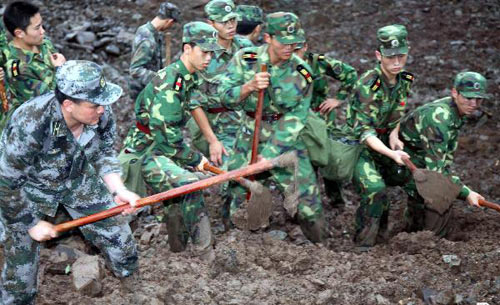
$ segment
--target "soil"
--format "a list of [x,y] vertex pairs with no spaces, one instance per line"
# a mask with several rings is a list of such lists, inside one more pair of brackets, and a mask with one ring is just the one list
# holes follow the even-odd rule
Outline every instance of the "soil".
[[[135,295],[124,293],[118,280],[106,269],[103,281],[103,292],[97,297],[89,297],[76,292],[71,283],[71,276],[48,272],[55,246],[50,245],[42,251],[38,304],[319,304],[474,304],[481,302],[500,305],[500,214],[492,210],[471,207],[461,200],[454,201],[453,214],[454,232],[446,239],[436,237],[426,231],[410,234],[403,232],[402,223],[406,197],[400,188],[391,188],[390,231],[389,239],[366,252],[356,249],[352,241],[354,213],[359,201],[351,185],[345,184],[347,204],[343,209],[332,208],[324,197],[324,206],[331,236],[323,246],[307,242],[297,224],[285,214],[280,196],[275,196],[270,228],[256,232],[233,230],[224,233],[220,213],[221,201],[216,188],[205,191],[207,205],[210,209],[215,237],[216,261],[212,264],[207,264],[190,255],[189,251],[174,253],[170,251],[160,209],[153,209],[152,215],[140,217],[135,223],[140,253],[141,280]],[[500,201],[500,124],[495,117],[499,111],[500,83],[500,3],[496,0],[454,0],[450,1],[406,0],[312,1],[279,0],[275,1],[238,1],[263,5],[267,11],[293,11],[299,15],[307,32],[311,50],[328,54],[354,66],[361,73],[375,65],[375,29],[387,24],[398,23],[407,25],[411,47],[407,70],[415,74],[414,92],[409,102],[414,107],[449,94],[454,75],[463,70],[477,71],[488,77],[490,98],[463,129],[453,169],[466,184],[492,201]],[[48,33],[67,59],[87,59],[109,65],[106,69],[109,78],[127,88],[128,66],[130,58],[130,42],[116,38],[118,32],[133,33],[138,26],[153,18],[159,1],[101,0],[67,1],[39,1]],[[91,50],[65,43],[66,34],[87,22],[89,31],[100,33],[99,40],[109,34],[122,55],[112,55],[101,47]],[[114,106],[119,125],[120,138],[124,136],[133,121],[133,102],[126,95]],[[203,20],[203,0],[189,1],[173,0],[183,11],[184,21]],[[90,254],[96,253],[77,236],[61,241]],[[178,54],[182,28],[177,25],[173,31],[173,54]]]

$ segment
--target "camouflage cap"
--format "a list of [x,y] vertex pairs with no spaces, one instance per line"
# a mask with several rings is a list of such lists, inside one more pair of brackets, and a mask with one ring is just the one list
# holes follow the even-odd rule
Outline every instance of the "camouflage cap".
[[302,27],[301,26],[299,18],[295,14],[287,12],[277,12],[266,15],[266,21],[265,32],[275,37],[280,43],[285,44],[289,44],[300,43],[305,41],[305,37],[299,35],[299,32]]
[[107,82],[103,74],[102,68],[94,62],[82,60],[69,60],[62,65],[56,72],[56,84],[59,91],[72,98],[88,101],[95,104],[102,105],[108,105],[113,103],[122,95],[122,88],[117,85]]
[[181,12],[177,6],[169,2],[162,2],[160,6],[157,15],[160,19],[172,19],[177,22],[181,22]]
[[204,51],[215,51],[223,49],[217,42],[218,33],[216,29],[210,25],[203,22],[196,21],[185,24],[183,28],[183,34],[182,43],[194,43],[200,47]]
[[487,86],[487,82],[484,76],[476,72],[472,72],[468,71],[469,72],[462,72],[458,74],[455,78],[454,83],[454,88],[463,96],[467,98],[489,98],[486,92]]
[[295,50],[299,50],[303,48],[306,42],[306,37],[305,32],[302,28],[298,30],[297,35],[303,39],[303,41],[296,44]]
[[392,25],[385,26],[377,30],[377,39],[380,44],[380,51],[383,56],[392,56],[402,54],[407,54],[408,52],[407,31],[404,25],[394,24]]
[[264,22],[264,16],[263,11],[260,7],[256,6],[248,5],[239,5],[236,7],[236,11],[240,16],[241,20],[254,23],[261,24]]
[[218,22],[225,22],[231,19],[235,18],[240,21],[240,15],[236,13],[235,8],[235,3],[231,0],[212,0],[206,4],[204,8],[205,12],[210,20]]

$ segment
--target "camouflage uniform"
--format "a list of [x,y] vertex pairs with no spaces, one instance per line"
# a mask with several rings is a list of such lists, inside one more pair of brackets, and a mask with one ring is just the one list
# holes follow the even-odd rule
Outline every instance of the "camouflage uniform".
[[[277,169],[272,171],[272,178],[282,192],[294,191],[289,188],[296,181],[299,195],[298,219],[304,232],[308,238],[314,241],[320,241],[322,237],[322,208],[314,172],[304,143],[298,136],[300,131],[305,125],[309,110],[312,93],[312,78],[310,74],[310,67],[295,54],[283,64],[268,67],[268,71],[271,75],[270,80],[270,85],[265,92],[262,124],[260,134],[259,152],[264,158],[269,159],[291,150],[297,151],[299,160],[296,176],[288,169]],[[245,48],[236,53],[228,66],[219,90],[224,105],[230,108],[241,109],[245,112],[239,129],[235,147],[235,153],[231,157],[229,163],[229,170],[236,169],[246,165],[250,159],[252,138],[254,130],[255,114],[258,93],[254,92],[244,100],[240,101],[240,92],[243,84],[252,79],[256,73],[260,71],[260,63],[270,64],[268,45],[259,47]],[[267,16],[267,31],[282,43],[297,43],[296,30],[300,28],[300,23],[297,17],[291,13],[278,12]],[[244,201],[246,190],[237,184],[232,184],[230,188],[231,194],[231,213],[235,212]]]
[[[164,38],[161,32],[155,29],[150,21],[137,29],[132,47],[132,57],[129,69],[131,77],[129,84],[130,97],[135,101],[140,91],[149,83],[159,70],[163,68],[162,46],[164,45]],[[179,20],[180,12],[176,6],[168,2],[164,2],[160,6],[157,17],[161,19],[167,19],[171,18],[177,21]]]
[[4,69],[5,71],[5,64],[7,59],[8,51],[8,42],[6,34],[5,26],[4,26],[3,22],[0,21],[0,67]]
[[[459,131],[465,122],[465,116],[461,116],[457,107],[456,103],[452,97],[445,97],[419,107],[402,118],[400,128],[400,138],[405,144],[404,149],[410,156],[414,164],[418,167],[440,172],[448,176],[451,175],[449,168],[453,162],[453,156],[458,144]],[[426,229],[425,224],[429,222],[425,220],[426,214],[424,201],[417,192],[413,178],[409,183],[405,184],[404,189],[409,194],[408,206],[404,215],[407,222],[407,230],[412,231]],[[454,87],[464,96],[472,98],[486,98],[486,79],[478,73],[472,72],[465,72],[457,75]],[[462,183],[457,176],[451,176],[451,180],[462,187],[459,198],[465,198],[470,194],[470,189]],[[447,221],[435,233],[443,236],[447,231]],[[446,214],[440,218],[449,218]]]
[[[215,51],[209,65],[205,70],[196,73],[200,76],[199,83],[199,90],[191,98],[200,103],[205,111],[214,133],[231,156],[241,118],[241,113],[223,107],[217,89],[220,83],[219,77],[226,69],[229,62],[235,53],[242,48],[252,46],[251,42],[247,38],[235,37],[232,42],[230,49],[222,49]],[[229,0],[213,0],[205,6],[205,11],[211,20],[218,22],[225,22],[233,18],[239,18],[239,15],[234,12],[235,7],[233,2]],[[208,143],[192,118],[189,126],[191,134],[193,138],[193,146],[206,155],[209,155]],[[227,168],[227,163],[223,168]]]
[[[389,134],[397,125],[404,114],[407,104],[407,100],[414,77],[410,73],[403,71],[398,74],[395,86],[390,86],[378,65],[375,69],[365,72],[356,83],[353,96],[350,102],[347,115],[347,123],[354,131],[360,142],[364,142],[368,137],[376,136],[387,146],[389,146]],[[360,206],[357,210],[355,224],[357,240],[360,235],[366,235],[368,231],[373,233],[370,241],[361,242],[362,245],[372,246],[375,242],[373,235],[379,233],[379,225],[384,231],[387,227],[387,221],[389,205],[385,191],[387,185],[398,185],[405,178],[398,175],[399,167],[393,160],[366,147],[362,152],[354,172],[353,181],[357,191],[361,196]],[[379,29],[377,36],[380,42],[380,33],[389,28],[396,27],[397,35],[393,35],[387,43],[391,46],[391,40],[397,40],[400,46],[406,46],[406,29],[394,25]]]
[[[105,106],[105,112],[96,126],[86,125],[77,141],[67,127],[60,105],[52,92],[33,99],[19,107],[2,133],[1,144],[3,148],[0,157],[0,220],[6,231],[4,246],[5,259],[0,287],[2,304],[33,304],[35,298],[40,244],[29,237],[28,230],[47,216],[55,216],[58,207],[64,207],[73,218],[83,217],[115,206],[113,198],[100,178],[108,174],[121,172],[113,147],[116,126],[110,106]],[[103,252],[116,276],[121,277],[129,276],[137,267],[137,255],[135,243],[128,225],[120,223],[114,218],[111,218],[81,227],[83,235]],[[75,80],[88,81],[87,87],[89,91],[100,92],[97,96],[86,95],[86,99],[97,104],[107,105],[119,98],[122,91],[118,86],[106,83],[102,75],[102,70],[95,63],[75,61],[68,61],[58,71],[56,76],[58,85],[63,93],[72,96],[71,92],[81,90]],[[19,188],[23,198],[22,202],[8,200],[11,193]]]
[[[202,159],[202,155],[191,149],[184,139],[182,131],[189,117],[188,112],[201,106],[194,101],[190,102],[193,93],[197,88],[197,75],[189,72],[182,61],[178,61],[159,71],[153,79],[140,94],[136,101],[135,108],[137,123],[130,131],[124,143],[124,153],[134,153],[140,155],[151,149],[143,163],[142,171],[145,182],[152,187],[155,192],[162,192],[166,190],[188,184],[199,180],[196,174],[183,168],[189,166],[194,167],[198,165]],[[201,191],[183,196],[182,209],[184,221],[187,232],[181,232],[180,239],[186,244],[188,231],[194,244],[206,249],[211,241],[211,236],[201,239],[199,226],[208,216]],[[212,51],[220,49],[215,39],[216,30],[208,24],[200,22],[191,22],[184,26],[183,43],[193,42],[206,51]],[[210,235],[210,227],[207,232]]]

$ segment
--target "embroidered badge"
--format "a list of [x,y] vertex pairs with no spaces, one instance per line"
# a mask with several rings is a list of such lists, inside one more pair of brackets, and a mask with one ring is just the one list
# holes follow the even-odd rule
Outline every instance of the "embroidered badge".
[[256,61],[258,57],[257,53],[253,52],[245,52],[242,56],[242,57],[245,61],[249,61],[251,62]]
[[310,73],[304,66],[300,65],[297,66],[297,71],[304,77],[309,84],[312,83],[313,79],[311,74]]
[[13,77],[17,77],[19,74],[19,66],[20,60],[16,60],[12,62],[11,69],[11,73]]
[[229,13],[229,12],[233,11],[232,10],[231,6],[227,5],[226,7],[225,5],[225,11]]
[[325,57],[325,55],[323,54],[319,54],[318,57],[318,61],[324,61]]
[[391,45],[394,49],[395,48],[399,47],[399,41],[397,40],[393,40],[391,41]]
[[183,77],[180,75],[178,75],[174,84],[174,90],[178,92],[182,89],[183,83]]
[[371,86],[371,90],[374,92],[375,92],[379,89],[381,85],[381,81],[379,77],[377,77]]
[[402,78],[408,81],[412,82],[414,81],[414,77],[413,74],[412,74],[408,72],[405,71],[401,72],[401,74]]
[[481,87],[480,83],[476,82],[476,84],[475,82],[473,86],[474,88],[474,89],[478,90],[478,89],[482,88]]
[[400,105],[401,106],[405,106],[406,104],[405,100],[401,100]]
[[106,82],[104,76],[101,76],[100,83],[100,87],[103,88],[106,86]]
[[295,32],[295,27],[292,23],[292,25],[289,25],[287,28],[287,32],[291,34]]

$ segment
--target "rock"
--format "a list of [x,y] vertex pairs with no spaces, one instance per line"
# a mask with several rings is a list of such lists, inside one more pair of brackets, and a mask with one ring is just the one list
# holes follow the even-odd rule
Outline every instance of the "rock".
[[135,34],[133,33],[128,32],[122,29],[118,34],[116,37],[117,41],[121,43],[128,44],[132,44],[133,41],[135,37]]
[[88,31],[77,32],[76,38],[77,42],[82,45],[89,45],[93,43],[96,39],[96,35],[92,32]]
[[277,230],[273,230],[269,232],[268,233],[268,234],[271,238],[279,240],[283,240],[286,239],[287,235],[287,233],[283,231]]
[[100,48],[110,43],[115,40],[111,37],[104,37],[98,40],[93,43],[94,48]]
[[146,231],[141,235],[140,242],[141,244],[145,245],[149,245],[149,244],[152,239],[154,235],[155,234],[151,231]]
[[108,44],[105,49],[106,53],[111,54],[109,55],[119,56],[121,55],[121,51],[120,51],[119,47],[114,44]]
[[102,285],[101,280],[103,276],[103,268],[98,256],[83,256],[76,260],[72,266],[73,284],[77,291],[84,295],[91,297],[99,297],[102,293]]
[[460,266],[461,262],[461,260],[455,255],[443,255],[442,257],[444,262],[448,264],[452,267],[456,266]]
[[330,304],[333,294],[334,293],[333,290],[329,289],[319,293],[317,298],[316,303],[317,305]]
[[45,271],[50,274],[57,274],[61,275],[68,274],[71,269],[70,266],[80,257],[86,256],[83,252],[64,245],[58,245],[54,250],[50,251],[50,255],[48,259],[48,264]]
[[381,295],[379,294],[378,293],[375,297],[377,304],[384,305],[389,305],[391,304],[390,301]]

